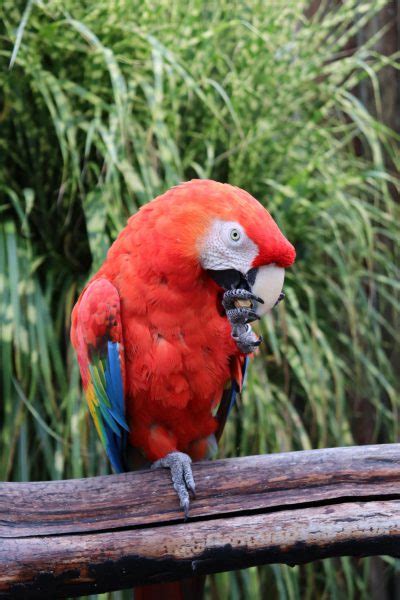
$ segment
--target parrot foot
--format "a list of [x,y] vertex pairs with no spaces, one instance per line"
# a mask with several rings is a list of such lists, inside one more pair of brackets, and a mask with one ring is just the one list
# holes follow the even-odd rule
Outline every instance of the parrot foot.
[[262,336],[258,337],[252,329],[250,325],[246,324],[247,325],[234,325],[232,328],[232,336],[236,343],[240,351],[245,354],[249,354],[252,353],[259,347],[263,340]]
[[249,323],[260,318],[253,309],[254,302],[265,303],[262,299],[256,296],[250,291],[243,289],[233,289],[225,292],[223,298],[222,303],[225,309],[227,317],[232,327],[232,336],[241,352],[245,354],[249,354],[255,351],[262,341],[262,336],[258,337],[253,331]]
[[173,486],[179,498],[181,507],[183,508],[185,516],[185,521],[188,517],[190,504],[189,495],[190,491],[195,498],[195,484],[192,472],[191,464],[192,460],[186,453],[175,451],[168,454],[164,457],[154,462],[151,467],[152,469],[165,468],[169,468],[170,469]]
[[254,301],[263,304],[263,300],[248,290],[239,288],[226,291],[223,296],[222,303],[228,318],[232,325],[236,324],[240,324],[244,325],[253,321],[260,319],[259,315],[253,310],[254,306]]

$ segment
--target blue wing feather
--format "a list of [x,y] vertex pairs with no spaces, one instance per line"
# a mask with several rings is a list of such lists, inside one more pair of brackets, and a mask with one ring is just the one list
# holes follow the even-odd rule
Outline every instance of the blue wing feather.
[[95,399],[92,403],[94,416],[101,438],[114,471],[119,472],[125,471],[124,460],[124,450],[126,446],[127,436],[129,429],[125,416],[122,374],[120,355],[120,343],[108,341],[105,354],[93,354],[89,368]]
[[107,365],[105,373],[107,389],[107,394],[113,398],[112,406],[116,408],[116,413],[125,424],[123,425],[127,430],[128,428],[125,422],[124,413],[124,406],[123,387],[120,361],[119,354],[119,344],[116,342],[112,342],[108,341],[108,356]]
[[124,355],[122,341],[122,327],[120,311],[120,299],[118,291],[107,278],[101,277],[93,280],[83,292],[74,309],[72,317],[71,340],[77,352],[88,406],[101,441],[105,448],[114,470],[118,472],[124,471],[125,450],[129,428],[126,421],[124,395]]
[[123,455],[126,439],[126,432],[129,432],[129,428],[126,422],[125,416],[122,377],[118,343],[108,341],[105,373],[106,393],[110,403],[110,407],[104,407],[108,415],[105,425],[106,437],[106,450],[114,470],[121,473],[125,470],[124,466]]

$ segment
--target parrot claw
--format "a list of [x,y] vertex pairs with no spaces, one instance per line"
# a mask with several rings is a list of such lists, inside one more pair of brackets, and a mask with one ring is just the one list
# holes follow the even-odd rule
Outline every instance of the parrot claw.
[[225,291],[222,302],[225,309],[231,309],[236,307],[235,302],[239,300],[248,300],[259,303],[264,304],[264,300],[254,294],[250,291],[246,289],[240,288],[232,289]]
[[226,291],[223,296],[222,303],[229,321],[230,321],[231,325],[239,324],[244,325],[260,318],[254,309],[254,303],[264,303],[263,300],[248,290],[239,288]]
[[191,458],[185,453],[174,451],[153,463],[151,467],[153,469],[164,468],[169,468],[171,473],[171,477],[175,491],[176,491],[180,501],[180,505],[184,511],[185,519],[186,521],[189,516],[189,509],[190,505],[189,492],[195,497],[195,484],[192,472],[191,463]]
[[254,333],[249,324],[243,325],[234,326],[232,330],[232,336],[234,340],[235,340],[240,351],[245,354],[249,354],[252,353],[259,347],[263,340],[262,336],[259,337]]
[[[265,302],[248,290],[239,288],[226,291],[223,296],[222,303],[232,328],[232,336],[241,352],[245,354],[249,354],[255,351],[262,341],[262,337],[258,337],[253,331],[249,323],[261,318],[254,310],[254,302],[263,303]],[[249,304],[242,304],[246,302]]]

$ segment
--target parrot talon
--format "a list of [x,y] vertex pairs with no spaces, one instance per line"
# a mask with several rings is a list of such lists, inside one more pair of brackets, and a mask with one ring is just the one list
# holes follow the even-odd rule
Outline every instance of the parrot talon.
[[255,321],[260,319],[259,315],[252,310],[248,308],[236,308],[234,309],[230,309],[226,311],[227,316],[229,321],[230,321],[231,325],[240,324],[246,324],[250,322]]
[[262,337],[258,338],[251,328],[250,323],[261,318],[254,309],[254,302],[265,303],[262,299],[255,295],[249,290],[239,288],[228,290],[223,294],[222,304],[225,309],[227,318],[231,325],[232,331],[232,336],[241,352],[249,354],[255,351],[262,341]]
[[184,512],[186,521],[189,516],[189,510],[190,504],[189,491],[195,499],[195,484],[191,467],[191,458],[185,453],[175,451],[168,454],[164,457],[154,462],[151,468],[153,469],[164,468],[169,468],[170,470],[173,486],[179,498],[180,505]]
[[236,343],[240,351],[246,354],[252,353],[259,347],[263,340],[262,336],[258,337],[253,331],[249,323],[244,325],[237,325],[233,327],[232,336]]
[[225,291],[223,298],[223,304],[226,309],[235,308],[235,301],[240,300],[249,300],[264,304],[264,300],[258,296],[257,296],[250,291],[242,288],[234,289]]
[[243,325],[259,319],[261,318],[254,309],[254,302],[258,302],[263,303],[263,300],[248,290],[242,289],[232,289],[234,290],[229,290],[224,293],[222,301],[223,307],[225,308],[226,314],[232,326],[241,324]]

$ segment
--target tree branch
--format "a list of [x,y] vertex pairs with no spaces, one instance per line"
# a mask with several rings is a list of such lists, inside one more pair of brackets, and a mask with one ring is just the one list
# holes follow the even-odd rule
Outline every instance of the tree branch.
[[400,557],[400,444],[307,451],[196,463],[193,468],[198,496],[192,503],[189,522],[184,523],[167,471],[146,471],[86,479],[36,483],[0,483],[0,598],[60,598],[127,588],[140,584],[186,578],[194,575],[234,569],[265,563],[297,564],[329,556],[389,554]]

